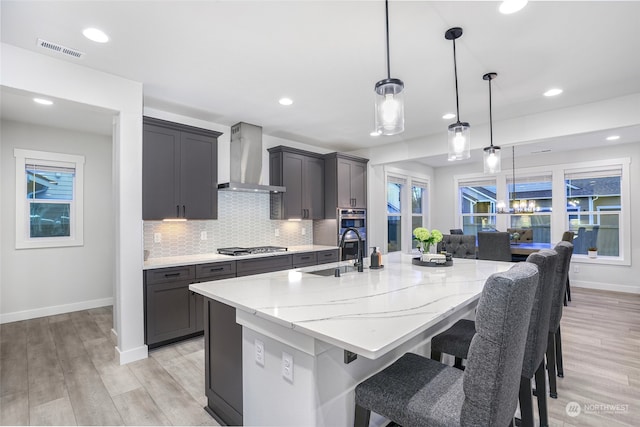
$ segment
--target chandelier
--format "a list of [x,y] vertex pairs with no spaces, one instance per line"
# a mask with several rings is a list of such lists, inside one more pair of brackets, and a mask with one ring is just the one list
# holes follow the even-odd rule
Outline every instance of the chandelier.
[[534,200],[528,200],[524,199],[518,200],[516,190],[515,167],[515,146],[512,146],[512,172],[513,194],[513,199],[511,203],[511,207],[507,207],[503,200],[496,203],[496,212],[500,214],[506,214],[527,215],[532,214],[538,209]]

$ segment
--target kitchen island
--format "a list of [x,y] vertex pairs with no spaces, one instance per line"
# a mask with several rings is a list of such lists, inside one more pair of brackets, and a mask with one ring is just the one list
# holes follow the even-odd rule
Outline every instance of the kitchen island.
[[[424,267],[411,264],[411,255],[393,254],[387,257],[385,268],[376,270],[366,268],[364,273],[352,272],[344,273],[339,277],[320,275],[318,270],[332,271],[339,263],[189,285],[191,290],[204,296],[207,300],[230,307],[235,313],[235,320],[242,329],[242,420],[244,425],[269,425],[340,426],[353,425],[353,390],[358,383],[391,363],[407,351],[428,354],[430,338],[459,318],[472,316],[486,278],[493,273],[506,270],[514,264],[503,262],[455,259],[452,267]],[[372,424],[382,424],[383,420],[372,417]],[[356,359],[346,364],[353,354],[358,355]]]

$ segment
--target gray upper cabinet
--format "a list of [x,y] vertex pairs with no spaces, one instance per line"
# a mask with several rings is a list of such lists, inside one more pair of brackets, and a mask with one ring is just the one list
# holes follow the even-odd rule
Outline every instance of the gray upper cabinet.
[[217,219],[217,138],[221,133],[170,122],[153,118],[144,117],[143,149],[143,220],[159,220],[167,218],[206,219]]
[[319,154],[282,146],[278,146],[268,150],[270,154],[270,185],[286,186],[286,193],[272,195],[271,202],[271,219],[324,219],[324,157]]
[[337,208],[367,208],[367,202],[366,196],[367,192],[367,165],[368,159],[361,158],[338,153],[325,154],[325,190],[326,194],[325,205],[325,218],[336,218],[337,212]]

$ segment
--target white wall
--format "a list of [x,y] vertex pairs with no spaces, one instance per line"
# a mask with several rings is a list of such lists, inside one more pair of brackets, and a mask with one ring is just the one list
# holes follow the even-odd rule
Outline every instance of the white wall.
[[117,338],[116,356],[121,364],[147,357],[147,349],[144,340],[142,269],[143,265],[142,212],[142,84],[51,57],[35,53],[3,43],[0,48],[1,56],[0,84],[6,87],[59,99],[68,100],[110,111],[114,113],[114,125],[112,158],[113,170],[112,179],[115,231],[114,236],[115,252],[115,262],[112,266],[115,280],[114,328]]
[[[112,137],[70,131],[9,121],[1,121],[0,145],[2,164],[0,175],[2,189],[0,193],[1,225],[3,238],[0,247],[3,265],[0,280],[0,323],[2,323],[113,304],[114,227],[113,216],[111,163]],[[28,149],[85,156],[84,193],[84,245],[79,247],[28,249],[15,250],[15,159],[13,155],[14,148]]]

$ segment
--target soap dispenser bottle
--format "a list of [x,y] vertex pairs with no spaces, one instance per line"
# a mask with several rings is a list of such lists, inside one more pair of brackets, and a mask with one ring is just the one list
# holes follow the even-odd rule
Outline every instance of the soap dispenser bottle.
[[381,253],[377,251],[377,247],[372,247],[373,250],[370,256],[370,268],[380,268],[381,266]]

